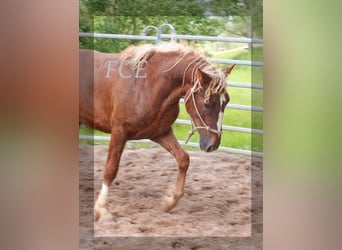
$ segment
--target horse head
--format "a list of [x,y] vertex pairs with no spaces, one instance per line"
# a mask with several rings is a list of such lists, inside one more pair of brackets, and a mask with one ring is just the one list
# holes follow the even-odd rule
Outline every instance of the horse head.
[[193,128],[190,132],[188,140],[195,130],[199,131],[200,139],[200,147],[202,151],[209,152],[216,150],[219,146],[221,141],[222,125],[223,114],[226,106],[228,103],[230,98],[226,88],[226,84],[225,79],[234,67],[235,63],[222,71],[220,71],[210,65],[210,67],[203,67],[202,69],[198,68],[194,70],[193,83],[191,88],[189,88],[185,95],[185,106],[187,111],[192,118]]

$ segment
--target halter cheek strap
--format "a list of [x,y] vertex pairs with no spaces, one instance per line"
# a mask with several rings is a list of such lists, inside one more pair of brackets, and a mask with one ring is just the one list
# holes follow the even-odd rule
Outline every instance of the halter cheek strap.
[[196,113],[203,125],[204,126],[195,126],[193,121],[191,118],[191,123],[192,129],[190,130],[188,135],[185,141],[185,144],[187,144],[191,137],[192,136],[194,135],[195,131],[201,129],[205,129],[210,132],[217,134],[220,137],[222,133],[222,120],[223,114],[221,111],[219,114],[217,125],[217,129],[214,129],[209,126],[204,120],[198,110],[194,94],[195,94],[195,90],[193,86],[190,91],[190,93],[185,100],[184,104],[185,102],[185,105],[191,96],[193,102]]

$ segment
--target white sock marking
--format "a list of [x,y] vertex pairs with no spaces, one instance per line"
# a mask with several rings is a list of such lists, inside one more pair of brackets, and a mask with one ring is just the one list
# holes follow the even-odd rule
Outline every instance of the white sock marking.
[[96,203],[96,206],[101,206],[101,207],[105,205],[108,192],[108,186],[106,186],[103,182],[102,186],[98,199]]

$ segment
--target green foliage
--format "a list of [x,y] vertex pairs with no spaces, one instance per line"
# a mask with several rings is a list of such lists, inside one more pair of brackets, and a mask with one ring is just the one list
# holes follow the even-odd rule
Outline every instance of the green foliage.
[[[202,35],[215,36],[221,34],[225,31],[242,36],[250,36],[249,31],[251,23],[249,17],[252,16],[257,21],[253,23],[253,29],[255,34],[262,34],[262,1],[258,0],[233,0],[229,1],[215,0],[200,1],[196,0],[181,1],[181,0],[152,1],[142,0],[99,0],[80,0],[80,21],[79,26],[81,32],[94,32],[112,34],[139,34],[146,25],[153,25],[158,27],[163,23],[169,23],[174,26],[178,34]],[[138,43],[137,41],[104,39],[80,38],[80,48],[94,49],[106,52],[116,52],[120,51],[129,45]],[[147,35],[155,35],[151,29]]]
[[[203,16],[197,16],[193,17],[187,16],[143,16],[145,17],[137,16],[97,16],[93,18],[93,30],[98,33],[113,34],[122,34],[139,35],[145,26],[152,25],[158,27],[165,23],[169,23],[173,25],[176,31],[182,34],[196,35],[200,34],[204,35],[215,36],[219,35],[222,31],[224,24],[218,20],[214,18]],[[80,38],[80,48],[93,48],[96,50],[106,52],[119,52],[131,44],[138,44],[145,43],[133,40],[109,39],[93,39],[93,44],[91,39]],[[145,34],[155,36],[157,32],[153,29],[148,29]],[[166,26],[162,29],[164,33],[171,33]]]
[[[164,23],[168,23],[172,24],[176,31],[181,34],[198,35],[198,34],[212,36],[217,36],[223,31],[224,24],[217,19],[205,16],[143,16],[96,16],[92,18],[93,24],[93,28],[88,28],[84,30],[88,32],[92,29],[92,32],[110,34],[120,34],[139,35],[145,26],[149,25],[153,25],[157,27]],[[80,38],[80,47],[83,48],[95,49],[99,51],[108,52],[117,52],[121,51],[129,45],[141,43],[134,40],[104,39]],[[150,35],[155,36],[157,32],[153,29],[148,29],[145,35]],[[165,26],[162,32],[167,33],[171,33]],[[86,25],[81,25],[81,27],[85,27]]]

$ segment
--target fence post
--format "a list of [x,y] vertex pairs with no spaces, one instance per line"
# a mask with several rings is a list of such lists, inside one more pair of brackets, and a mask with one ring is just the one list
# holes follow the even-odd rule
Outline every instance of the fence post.
[[164,23],[160,25],[158,30],[157,37],[157,43],[155,44],[159,44],[161,40],[161,34],[163,34],[162,30],[164,27],[168,27],[171,31],[171,41],[172,43],[174,39],[173,36],[177,34],[174,27],[170,24],[166,23]]
[[160,32],[158,28],[156,26],[152,25],[147,25],[149,26],[145,26],[143,29],[141,33],[142,36],[146,36],[146,33],[147,29],[151,28],[155,30],[156,32],[157,41],[156,39],[156,45],[159,44],[158,38],[158,36],[160,40]]

